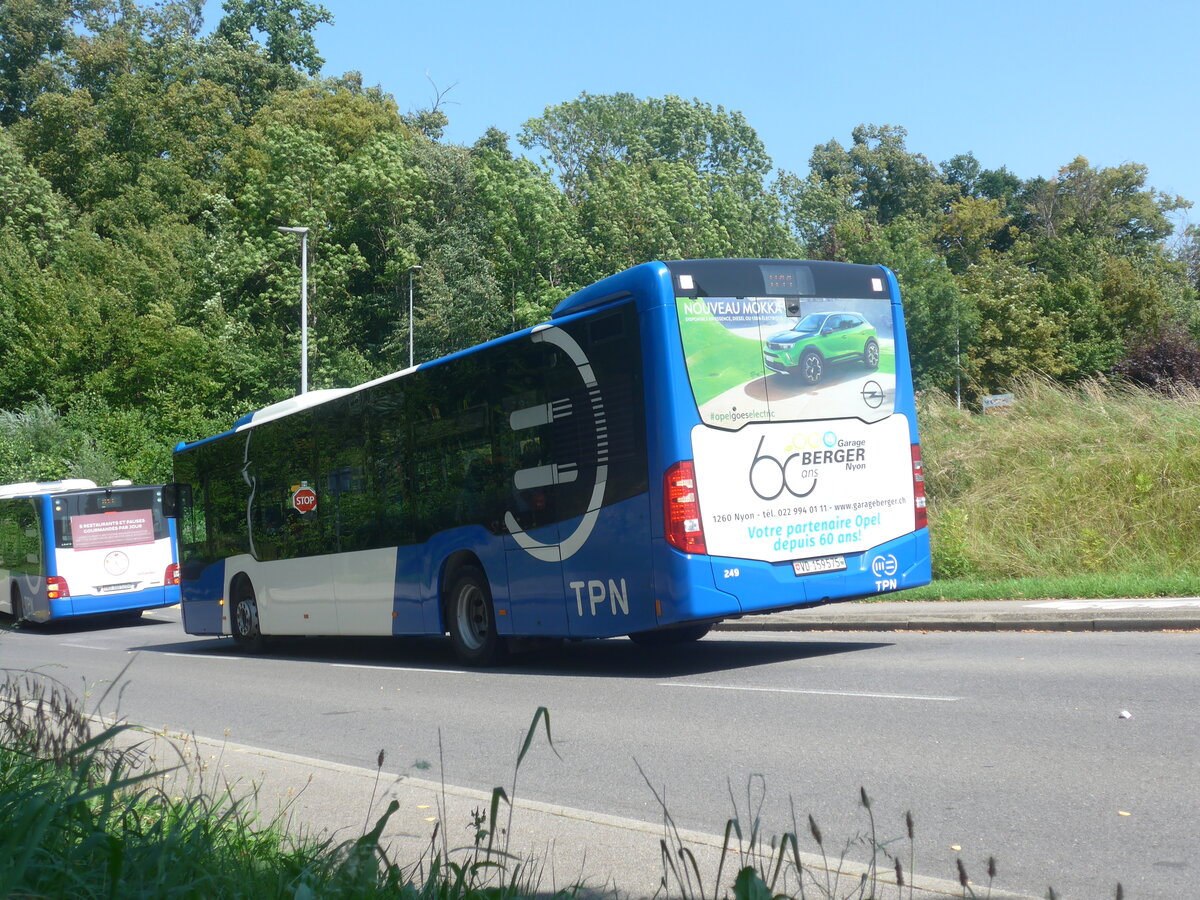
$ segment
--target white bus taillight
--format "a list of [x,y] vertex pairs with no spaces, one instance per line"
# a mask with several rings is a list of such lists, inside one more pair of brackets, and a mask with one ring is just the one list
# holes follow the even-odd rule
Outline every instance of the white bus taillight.
[[668,543],[680,551],[687,553],[707,554],[696,487],[693,460],[683,460],[670,467],[664,477],[664,504],[665,532]]
[[919,444],[911,444],[913,471],[913,481],[915,508],[915,528],[919,529],[928,527],[928,516],[921,454]]
[[177,563],[171,563],[166,569],[164,577],[164,585],[168,586],[180,584],[179,567]]
[[47,597],[50,601],[70,597],[69,588],[65,579],[59,576],[47,576]]

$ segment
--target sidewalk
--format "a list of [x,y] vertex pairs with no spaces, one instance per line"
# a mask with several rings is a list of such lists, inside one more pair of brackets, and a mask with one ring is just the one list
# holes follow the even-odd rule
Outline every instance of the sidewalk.
[[815,631],[1048,631],[1060,632],[1131,631],[1200,631],[1200,597],[1174,598],[1106,600],[1017,600],[956,602],[948,601],[854,601],[766,615],[752,615],[719,623],[714,630]]

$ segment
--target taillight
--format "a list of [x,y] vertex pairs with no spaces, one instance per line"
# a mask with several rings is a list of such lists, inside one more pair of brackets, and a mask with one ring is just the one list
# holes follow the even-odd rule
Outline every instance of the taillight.
[[670,545],[683,552],[690,553],[706,554],[707,550],[701,521],[693,461],[683,460],[670,467],[664,477],[664,511],[666,539]]
[[170,586],[180,584],[179,567],[177,563],[171,563],[166,569],[164,577],[164,585]]
[[915,528],[919,529],[928,527],[928,517],[922,461],[919,444],[912,444],[911,448],[913,471],[913,481],[915,508]]
[[59,576],[47,576],[47,597],[51,600],[57,600],[71,596],[65,579]]

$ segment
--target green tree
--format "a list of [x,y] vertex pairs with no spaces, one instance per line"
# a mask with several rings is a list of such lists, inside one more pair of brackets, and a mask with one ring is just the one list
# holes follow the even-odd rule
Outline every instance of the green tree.
[[1030,233],[1050,239],[1074,235],[1115,241],[1115,251],[1125,254],[1138,254],[1168,237],[1174,229],[1167,214],[1191,205],[1183,198],[1162,193],[1146,186],[1148,171],[1144,165],[1132,163],[1110,168],[1093,168],[1082,155],[1061,168],[1054,179],[1032,179],[1024,186],[1022,197],[1031,214]]
[[312,32],[320,24],[333,22],[332,16],[325,7],[305,0],[225,0],[222,6],[224,14],[216,30],[217,36],[236,49],[243,49],[253,41],[256,32],[264,36],[267,58],[273,65],[293,67],[310,75],[317,75],[325,61],[319,56]]
[[852,131],[852,145],[847,149],[835,140],[816,147],[810,159],[810,168],[815,184],[842,195],[847,203],[857,209],[870,212],[879,223],[885,225],[900,217],[927,218],[940,213],[959,193],[957,187],[944,181],[936,166],[921,154],[908,151],[906,144],[907,130],[898,126],[859,125]]
[[487,253],[495,272],[496,282],[511,313],[510,328],[515,329],[546,320],[555,305],[586,280],[586,273],[592,269],[587,244],[580,232],[576,211],[552,182],[549,174],[524,158],[515,158],[509,149],[507,135],[492,128],[472,147],[471,156],[476,202],[485,221],[485,234],[491,233]]
[[1002,201],[966,195],[952,202],[946,214],[939,219],[934,231],[934,238],[941,250],[951,271],[959,275],[972,265],[978,264],[986,253],[999,250],[1011,244],[1016,232],[1011,218],[1002,214]]
[[61,90],[66,80],[73,40],[77,29],[82,25],[84,14],[93,10],[98,5],[92,0],[5,0],[0,5],[0,125],[9,126],[23,116],[36,98],[46,91]]
[[1067,323],[1062,311],[1048,311],[1046,307],[1048,284],[1045,276],[1035,273],[1006,256],[988,254],[964,273],[960,283],[975,312],[977,323],[966,351],[967,371],[973,390],[983,395],[1010,390],[1018,377],[1032,373],[1053,377],[1066,373],[1071,366],[1063,355],[1067,348]]
[[574,101],[547,108],[543,116],[526,122],[519,139],[523,147],[547,151],[543,162],[559,181],[568,200],[578,209],[580,226],[592,245],[596,275],[651,259],[684,256],[762,256],[795,255],[797,248],[784,223],[782,200],[764,181],[772,166],[759,137],[740,114],[694,100],[689,102],[674,96],[642,100],[627,94],[597,96],[584,94]]

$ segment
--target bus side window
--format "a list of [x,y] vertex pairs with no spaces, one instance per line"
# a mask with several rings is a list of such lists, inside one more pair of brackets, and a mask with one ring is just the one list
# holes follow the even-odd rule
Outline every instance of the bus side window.
[[380,385],[371,395],[367,415],[369,424],[364,466],[373,513],[364,516],[362,526],[372,530],[371,545],[379,547],[414,543],[412,441],[407,421],[406,394],[397,384]]

